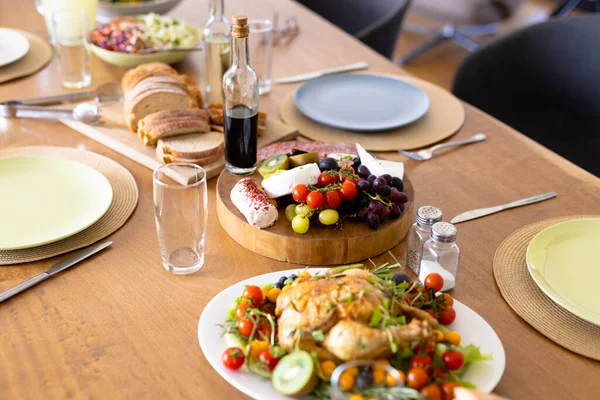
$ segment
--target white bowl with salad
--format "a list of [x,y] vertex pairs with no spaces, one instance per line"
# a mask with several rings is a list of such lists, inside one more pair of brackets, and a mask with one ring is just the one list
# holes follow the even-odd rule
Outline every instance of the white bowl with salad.
[[119,17],[154,13],[161,14],[165,14],[174,8],[184,0],[99,0],[96,18],[100,23],[109,23],[114,17]]
[[190,51],[161,52],[144,54],[143,51],[147,49],[163,49],[197,47],[201,39],[201,33],[197,28],[186,22],[170,17],[153,14],[147,14],[129,17],[117,17],[107,24],[100,25],[92,32],[90,40],[90,47],[93,53],[107,63],[127,68],[132,68],[144,63],[153,62],[161,62],[172,64],[182,60]]

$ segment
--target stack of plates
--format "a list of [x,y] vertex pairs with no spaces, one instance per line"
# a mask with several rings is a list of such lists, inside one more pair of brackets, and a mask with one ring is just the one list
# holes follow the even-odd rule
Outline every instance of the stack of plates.
[[528,270],[538,287],[551,299],[560,306],[579,317],[596,325],[600,325],[600,291],[596,288],[600,278],[600,218],[572,220],[556,224],[545,229],[535,236],[529,244],[526,255]]
[[17,61],[24,57],[28,52],[30,48],[30,44],[26,37],[17,31],[12,29],[0,28],[0,68]]
[[89,227],[101,218],[107,211],[113,200],[113,193],[111,185],[104,175],[92,168],[74,161],[47,157],[12,157],[0,159],[0,187],[2,191],[0,198],[0,217],[2,229],[0,229],[0,251],[32,248],[65,239]]

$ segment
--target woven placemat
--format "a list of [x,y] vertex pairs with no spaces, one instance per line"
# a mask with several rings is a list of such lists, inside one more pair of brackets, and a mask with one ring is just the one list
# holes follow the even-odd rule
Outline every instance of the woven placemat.
[[14,30],[25,36],[29,42],[30,48],[26,55],[20,59],[7,65],[0,67],[0,82],[3,82],[32,74],[36,72],[42,68],[52,59],[53,53],[52,47],[43,39],[31,33],[20,30]]
[[397,149],[409,150],[427,146],[447,138],[457,132],[463,124],[465,119],[465,112],[462,103],[448,91],[433,84],[420,79],[405,76],[387,75],[381,75],[405,81],[411,83],[425,91],[430,99],[430,108],[424,117],[409,125],[388,131],[368,132],[352,132],[323,125],[304,116],[296,107],[294,101],[294,92],[287,96],[279,107],[279,114],[281,119],[288,124],[297,128],[301,135],[314,140],[350,143],[359,143],[369,151],[393,151]]
[[499,247],[495,254],[493,264],[493,270],[496,282],[502,295],[512,309],[529,324],[546,337],[563,347],[571,351],[596,360],[600,360],[600,327],[577,317],[556,304],[540,290],[528,272],[526,261],[526,252],[530,242],[536,234],[548,227],[557,223],[573,219],[588,218],[593,216],[571,216],[549,219],[528,225],[512,233]]
[[0,157],[41,156],[60,158],[79,162],[97,170],[105,176],[112,186],[113,194],[113,200],[107,212],[95,224],[76,234],[60,241],[29,249],[0,251],[0,265],[7,265],[24,263],[52,257],[90,245],[104,238],[119,229],[127,220],[133,212],[137,204],[138,198],[138,190],[135,180],[129,171],[115,161],[98,154],[73,148],[42,146],[38,147],[25,147],[4,149],[0,150]]

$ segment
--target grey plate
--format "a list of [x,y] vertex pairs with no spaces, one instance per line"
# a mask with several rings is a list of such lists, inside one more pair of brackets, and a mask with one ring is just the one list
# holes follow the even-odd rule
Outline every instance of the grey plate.
[[294,100],[297,107],[305,116],[317,122],[334,127],[348,130],[361,131],[380,131],[400,127],[418,120],[428,111],[430,103],[429,98],[426,93],[416,86],[400,80],[381,76],[362,74],[347,74],[326,76],[309,81],[298,88],[294,96]]

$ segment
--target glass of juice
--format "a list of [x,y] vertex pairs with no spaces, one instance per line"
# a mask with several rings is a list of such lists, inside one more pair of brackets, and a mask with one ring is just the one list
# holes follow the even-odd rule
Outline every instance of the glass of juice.
[[63,76],[62,85],[67,88],[72,88],[77,89],[86,87],[90,85],[91,81],[89,48],[86,43],[89,30],[88,18],[87,13],[83,10],[59,10],[52,13],[52,19],[53,35],[55,42],[55,46]]

